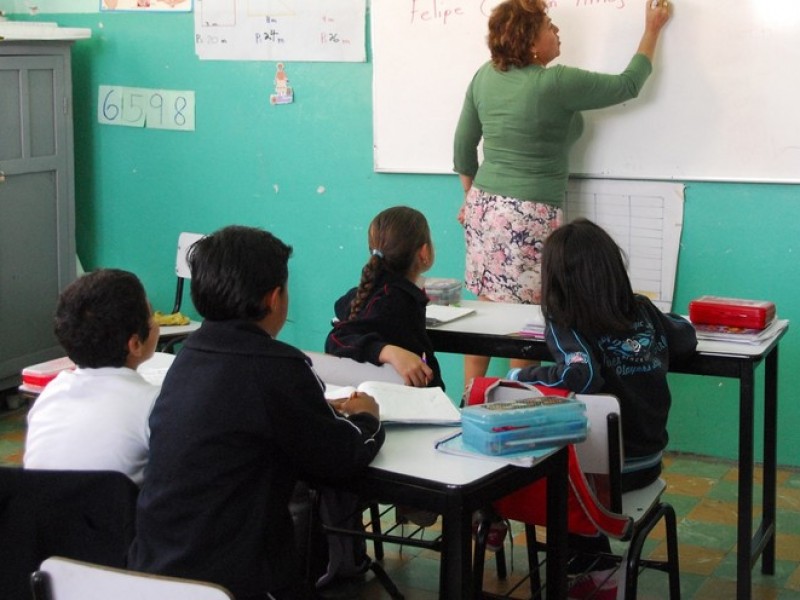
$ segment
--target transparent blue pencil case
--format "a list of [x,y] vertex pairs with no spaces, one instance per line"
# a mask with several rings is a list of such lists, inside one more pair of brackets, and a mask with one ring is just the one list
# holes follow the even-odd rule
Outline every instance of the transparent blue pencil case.
[[500,455],[585,441],[587,435],[588,421],[584,403],[576,399],[552,396],[534,396],[465,407],[462,411],[462,428],[464,444],[478,451],[490,455]]

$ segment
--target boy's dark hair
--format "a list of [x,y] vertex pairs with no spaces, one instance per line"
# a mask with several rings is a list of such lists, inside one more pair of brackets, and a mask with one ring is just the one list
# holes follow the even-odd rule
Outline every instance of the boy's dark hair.
[[542,259],[542,312],[548,320],[562,327],[573,328],[583,334],[593,335],[619,333],[629,330],[636,315],[636,303],[626,268],[624,253],[605,230],[587,219],[579,218],[555,230],[545,241]]
[[144,343],[150,333],[151,308],[141,282],[133,273],[116,269],[100,269],[82,276],[64,289],[60,296],[56,310],[54,329],[57,338],[69,357],[77,366],[85,368],[116,367],[124,366],[128,356],[128,341],[136,333]]
[[191,297],[196,310],[206,319],[218,321],[238,319],[252,321],[260,320],[270,311],[263,303],[265,295],[274,289],[286,286],[288,278],[288,261],[293,248],[263,229],[241,226],[227,226],[199,240],[190,248],[187,259],[191,272]]
[[396,206],[384,210],[373,219],[368,229],[368,239],[371,256],[363,268],[360,282],[356,294],[352,300],[349,318],[354,318],[373,289],[374,282],[380,272],[384,270],[404,277],[413,265],[416,252],[426,243],[432,243],[429,226],[425,217],[420,211],[406,206]]

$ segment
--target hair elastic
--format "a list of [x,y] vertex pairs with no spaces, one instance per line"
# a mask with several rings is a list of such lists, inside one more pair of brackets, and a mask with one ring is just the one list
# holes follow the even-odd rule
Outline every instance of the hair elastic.
[[371,251],[371,255],[380,258],[378,259],[382,259],[384,258],[384,254],[378,249],[372,249]]

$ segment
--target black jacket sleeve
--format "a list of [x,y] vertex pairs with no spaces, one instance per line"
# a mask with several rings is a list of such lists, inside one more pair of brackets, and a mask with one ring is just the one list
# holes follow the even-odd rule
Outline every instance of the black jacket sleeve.
[[275,427],[273,433],[277,444],[301,472],[312,478],[322,480],[333,480],[347,478],[355,475],[372,461],[383,443],[385,434],[378,419],[366,413],[353,415],[348,419],[336,413],[325,400],[322,385],[310,366],[302,361],[292,360],[281,366],[284,385],[277,388],[281,396],[272,414]]
[[342,319],[334,325],[326,340],[325,351],[335,355],[354,359],[360,362],[368,362],[380,366],[380,353],[387,344],[397,345],[413,351],[418,351],[406,340],[407,332],[414,323],[419,320],[418,309],[413,300],[407,293],[393,286],[384,286],[369,297],[366,304],[354,319]]
[[520,381],[552,387],[563,387],[578,393],[594,393],[602,389],[605,383],[601,373],[601,366],[595,358],[587,341],[574,330],[561,328],[548,323],[545,332],[547,345],[555,364],[546,366],[530,367],[512,371],[509,377]]

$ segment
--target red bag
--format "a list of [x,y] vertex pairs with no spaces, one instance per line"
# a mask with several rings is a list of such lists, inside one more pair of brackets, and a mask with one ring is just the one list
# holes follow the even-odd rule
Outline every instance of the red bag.
[[[570,533],[590,536],[600,533],[619,539],[626,539],[632,531],[633,518],[612,513],[599,502],[590,488],[580,467],[574,445],[568,445],[568,528]],[[546,525],[547,515],[547,480],[541,480],[504,497],[493,504],[494,508],[503,518],[542,526]]]
[[507,380],[496,377],[475,377],[470,383],[465,394],[466,402],[468,406],[494,402],[507,399],[512,399],[521,395],[519,391],[532,391],[546,395],[566,397],[570,395],[570,391],[563,388],[540,386],[512,380]]

